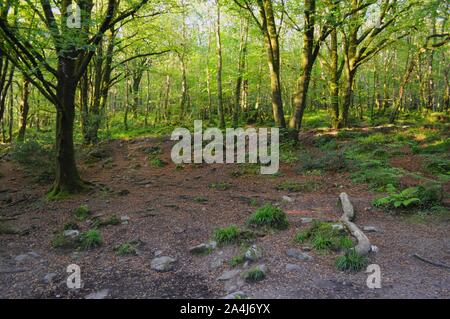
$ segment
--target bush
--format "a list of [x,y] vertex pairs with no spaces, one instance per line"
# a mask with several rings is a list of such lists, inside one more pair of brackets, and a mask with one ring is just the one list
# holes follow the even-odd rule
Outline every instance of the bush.
[[335,250],[348,249],[354,246],[352,239],[346,234],[340,230],[333,227],[331,223],[329,223],[318,221],[314,221],[311,227],[302,231],[298,232],[295,237],[295,241],[301,243],[308,241],[313,245],[314,249],[319,250]]
[[421,185],[417,187],[412,187],[399,191],[391,184],[387,188],[389,195],[386,197],[378,198],[373,201],[373,205],[377,207],[393,208],[394,209],[398,208],[419,207],[430,207],[439,204],[442,200],[443,195],[442,186],[435,184],[431,184]]
[[278,190],[283,190],[291,192],[309,192],[318,190],[320,188],[320,184],[317,182],[313,181],[301,182],[290,181],[286,181],[277,185],[276,188]]
[[377,166],[373,168],[367,168],[352,174],[351,176],[353,183],[368,183],[369,188],[381,191],[387,190],[386,189],[389,184],[396,186],[399,186],[399,179],[403,176],[403,172],[401,169],[388,167],[381,167]]
[[75,209],[74,214],[75,218],[80,221],[82,221],[90,217],[91,212],[87,205],[80,205],[79,207]]
[[274,206],[270,204],[268,204],[258,209],[257,209],[255,213],[251,215],[247,222],[248,225],[260,227],[268,227],[281,230],[287,228],[289,224],[287,217],[283,210]]
[[101,237],[99,232],[96,230],[90,230],[86,232],[81,234],[80,235],[78,247],[83,250],[88,250],[96,247],[101,245],[102,243]]
[[337,257],[335,264],[335,265],[338,270],[345,271],[359,271],[367,267],[368,263],[368,261],[367,257],[358,255],[354,250],[349,250],[342,256]]
[[438,157],[433,156],[433,158],[429,159],[427,165],[426,163],[426,168],[429,172],[433,173],[438,174],[450,175],[450,161],[448,158],[444,158]]
[[213,236],[215,241],[220,245],[232,244],[238,242],[240,238],[240,232],[239,228],[235,225],[230,225],[230,226],[222,228],[216,229]]
[[124,255],[136,255],[137,253],[136,247],[131,243],[127,242],[128,243],[124,243],[116,247],[115,248],[116,254],[121,256]]
[[232,258],[230,261],[230,265],[233,267],[235,267],[239,265],[244,263],[245,262],[245,258],[244,255],[240,254],[242,255],[237,255],[233,257]]
[[265,272],[262,270],[257,266],[256,266],[242,273],[242,276],[246,281],[251,282],[255,282],[263,280],[265,277]]
[[309,171],[318,169],[324,171],[335,172],[344,171],[349,168],[350,164],[342,151],[329,151],[324,154],[315,158],[309,154],[305,156],[301,159],[301,163],[299,169],[301,171]]

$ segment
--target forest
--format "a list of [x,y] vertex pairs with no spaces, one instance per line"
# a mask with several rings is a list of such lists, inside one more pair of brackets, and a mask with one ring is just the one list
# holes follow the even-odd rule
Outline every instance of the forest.
[[[231,298],[450,298],[450,169],[449,2],[440,0],[0,0],[0,298]],[[212,164],[205,162],[174,163],[172,132],[178,128],[194,129],[194,121],[202,121],[204,129],[279,129],[279,171],[271,175],[259,174],[262,163]],[[73,263],[78,276],[70,288],[67,267]],[[251,157],[245,148],[237,157]]]

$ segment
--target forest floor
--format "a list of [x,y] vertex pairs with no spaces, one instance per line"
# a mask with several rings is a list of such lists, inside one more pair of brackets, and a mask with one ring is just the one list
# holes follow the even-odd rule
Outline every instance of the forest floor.
[[[81,176],[97,185],[92,192],[58,201],[47,201],[44,195],[50,186],[37,184],[32,176],[11,160],[4,158],[0,167],[1,185],[0,220],[17,230],[16,234],[0,234],[0,298],[83,298],[96,291],[108,298],[220,298],[234,291],[241,291],[251,298],[450,298],[450,270],[420,261],[411,255],[417,254],[434,261],[450,265],[450,216],[448,212],[437,217],[414,214],[385,212],[370,205],[373,199],[381,195],[364,184],[355,184],[350,177],[350,171],[315,174],[299,173],[297,162],[281,163],[280,173],[275,176],[259,175],[244,165],[190,165],[176,166],[170,159],[170,151],[173,144],[168,138],[137,138],[129,140],[116,140],[101,144],[108,158],[90,162],[80,159]],[[372,244],[378,246],[378,252],[369,254],[370,264],[377,264],[381,267],[382,289],[368,289],[366,272],[343,272],[336,269],[334,263],[337,253],[312,251],[293,240],[297,231],[308,227],[308,218],[337,221],[341,214],[337,204],[339,194],[344,191],[349,194],[356,210],[356,224],[361,227],[374,226],[376,231],[366,233]],[[238,245],[219,246],[208,254],[194,255],[189,251],[190,247],[210,241],[215,229],[233,224],[243,227],[250,214],[266,203],[278,205],[287,213],[290,224],[287,230],[269,232],[253,241],[263,249],[263,258],[254,264],[265,264],[268,270],[266,279],[255,283],[222,281],[217,278],[230,269],[242,270],[242,265],[232,268],[229,261],[244,249]],[[55,237],[73,217],[74,210],[82,204],[87,205],[93,215],[78,224],[81,231],[91,229],[93,216],[104,220],[117,215],[121,223],[99,228],[103,244],[99,247],[85,251],[56,248],[51,245]],[[408,170],[421,170],[417,155],[406,152],[390,159],[392,166]],[[66,267],[74,263],[81,267],[82,289],[68,289]],[[155,256],[169,256],[177,259],[171,271],[157,272],[150,267]],[[293,192],[275,187],[285,181],[308,183],[319,187]],[[114,247],[132,241],[138,250],[136,255],[118,256]],[[311,255],[313,260],[301,261],[286,255],[289,248],[297,248]],[[159,162],[149,161],[149,153],[159,152]],[[223,189],[211,185],[226,185]],[[311,152],[318,148],[312,145]]]

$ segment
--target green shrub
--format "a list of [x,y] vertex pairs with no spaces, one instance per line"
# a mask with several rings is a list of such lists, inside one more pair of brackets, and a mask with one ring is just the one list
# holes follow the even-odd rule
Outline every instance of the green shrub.
[[346,249],[350,248],[354,246],[352,239],[344,232],[338,229],[334,228],[332,224],[315,220],[310,227],[297,233],[294,239],[296,242],[301,243],[310,242],[315,250],[337,250]]
[[238,242],[240,238],[240,232],[239,228],[235,225],[230,225],[230,226],[222,228],[216,229],[213,236],[214,240],[220,245],[232,244]]
[[268,227],[281,230],[287,228],[289,224],[287,217],[283,210],[270,204],[266,204],[266,205],[258,209],[257,209],[255,213],[251,215],[247,222],[248,225],[259,227]]
[[160,168],[165,166],[169,164],[168,163],[156,156],[150,156],[149,158],[149,162],[152,167],[155,167]]
[[351,175],[352,181],[355,183],[367,183],[370,189],[374,189],[380,191],[384,191],[389,184],[396,186],[398,187],[400,178],[403,176],[403,170],[397,168],[385,167],[376,167],[371,169],[369,168],[356,172]]
[[448,138],[444,140],[435,141],[434,143],[425,145],[426,146],[417,146],[413,147],[413,151],[414,153],[427,154],[434,154],[439,153],[448,154],[450,150],[450,138]]
[[351,250],[347,251],[344,255],[337,257],[335,264],[335,265],[338,270],[345,271],[359,271],[366,268],[368,264],[368,260],[367,257],[358,255],[352,248]]
[[283,190],[291,192],[310,192],[315,191],[319,189],[321,185],[318,182],[314,181],[299,182],[293,181],[284,181],[276,186],[277,191],[278,190]]
[[87,205],[81,205],[75,209],[74,214],[75,218],[80,221],[87,219],[90,216],[91,212]]
[[230,261],[230,265],[233,267],[235,267],[239,265],[244,263],[245,262],[245,258],[244,255],[240,254],[242,255],[237,255],[233,257],[232,258]]
[[448,158],[444,158],[433,156],[432,158],[427,160],[426,168],[429,172],[433,173],[438,174],[450,175],[450,161]]
[[102,242],[100,234],[97,230],[90,230],[88,231],[80,234],[78,248],[84,250],[88,250],[99,246],[103,243]]
[[137,254],[137,250],[135,246],[131,243],[127,242],[115,247],[116,254],[121,256],[124,255],[135,255]]
[[107,226],[111,225],[112,226],[119,225],[121,222],[119,218],[115,215],[112,215],[112,216],[105,220],[103,220],[99,218],[95,218],[93,221],[92,226],[96,228],[104,227]]
[[257,266],[243,272],[242,275],[242,276],[246,281],[251,282],[255,282],[263,280],[266,276],[264,271],[262,270]]
[[223,182],[217,182],[219,183],[214,183],[210,184],[210,188],[212,189],[221,190],[227,190],[231,188],[231,184]]
[[308,154],[301,158],[300,161],[299,171],[303,172],[317,169],[325,171],[333,172],[346,171],[350,166],[349,162],[342,151],[328,151],[322,155],[315,157]]
[[384,197],[373,200],[373,205],[377,207],[394,208],[423,207],[428,207],[439,204],[441,202],[443,195],[442,186],[435,184],[431,184],[421,185],[417,187],[412,187],[399,191],[394,186],[390,184],[387,188],[389,195]]

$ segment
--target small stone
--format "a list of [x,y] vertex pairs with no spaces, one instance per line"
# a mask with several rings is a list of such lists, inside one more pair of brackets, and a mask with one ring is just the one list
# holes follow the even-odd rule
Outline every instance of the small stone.
[[64,236],[66,237],[75,238],[79,236],[80,232],[77,230],[65,230],[63,233]]
[[377,246],[373,245],[371,245],[371,252],[376,253],[378,253],[379,249]]
[[283,197],[282,195],[282,200],[286,202],[289,202],[290,203],[294,201],[291,197],[284,195]]
[[218,258],[216,259],[215,259],[211,262],[210,267],[211,265],[211,269],[216,269],[222,267],[224,261],[222,260],[224,259]]
[[342,224],[333,224],[332,227],[332,229],[340,231],[344,230],[344,228]]
[[309,261],[313,259],[310,255],[299,250],[294,248],[291,248],[287,250],[286,253],[289,257],[292,257],[299,260],[304,261]]
[[19,263],[23,262],[30,258],[31,257],[27,254],[22,254],[20,255],[19,255],[15,257],[15,261]]
[[49,273],[44,276],[43,281],[45,284],[49,284],[53,282],[57,276],[57,274],[55,273]]
[[245,283],[243,279],[238,276],[236,277],[235,277],[231,280],[225,282],[224,288],[227,293],[231,293],[235,291],[240,289]]
[[129,223],[130,219],[130,217],[126,215],[124,215],[120,217],[122,224],[127,225]]
[[252,245],[245,253],[245,258],[250,261],[255,261],[261,259],[263,254],[262,249],[262,248],[257,245]]
[[210,250],[208,245],[203,243],[204,244],[201,244],[194,246],[189,249],[190,253],[195,254],[204,254],[209,252]]
[[237,270],[233,270],[225,271],[219,278],[218,276],[217,280],[222,281],[226,281],[231,279],[238,275],[240,272],[240,271],[236,269]]
[[247,299],[248,297],[245,293],[241,291],[236,291],[238,292],[236,292],[231,293],[227,295],[222,299]]
[[176,261],[176,259],[166,256],[162,256],[164,257],[160,257],[154,258],[151,262],[151,268],[154,270],[161,272],[165,272],[169,271],[173,269],[173,265]]
[[154,256],[157,257],[161,255],[162,253],[162,251],[161,250],[157,250],[154,252]]
[[302,219],[301,217],[301,222],[305,224],[311,223],[313,220],[313,218],[307,217],[303,217]]
[[109,289],[103,289],[97,292],[91,293],[85,296],[84,298],[87,299],[105,299],[109,294]]
[[295,264],[288,264],[290,263],[286,264],[286,271],[290,272],[291,271],[297,271],[301,270],[301,267],[299,265]]
[[366,232],[376,232],[379,230],[374,226],[364,226],[363,229]]

